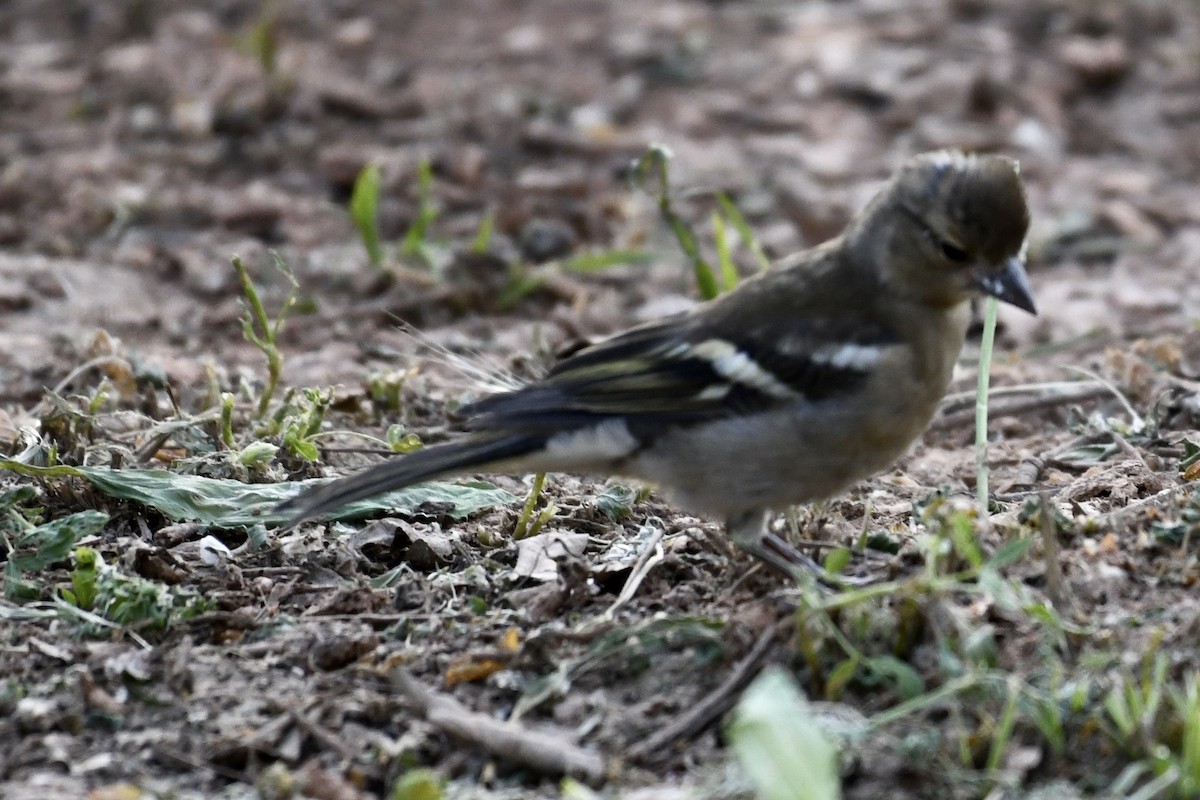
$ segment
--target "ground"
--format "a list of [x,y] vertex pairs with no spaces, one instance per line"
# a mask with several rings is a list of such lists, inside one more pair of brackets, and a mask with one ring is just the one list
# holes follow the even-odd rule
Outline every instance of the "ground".
[[[559,797],[562,771],[579,777],[571,797],[751,797],[722,716],[765,666],[780,667],[811,700],[825,732],[838,741],[845,797],[1187,797],[1200,790],[1200,686],[1197,682],[1200,365],[1200,8],[1194,1],[946,0],[805,3],[528,0],[521,2],[143,2],[11,0],[0,6],[0,379],[0,557],[7,561],[0,617],[0,788],[4,797],[377,797],[431,769],[449,797]],[[972,422],[978,335],[972,335],[947,405],[908,457],[844,496],[780,519],[780,530],[870,584],[830,593],[785,582],[730,550],[712,521],[685,516],[642,488],[553,474],[527,517],[528,476],[488,476],[506,494],[414,500],[405,514],[365,511],[343,522],[282,531],[253,517],[293,480],[349,472],[376,458],[351,432],[435,442],[448,436],[447,413],[496,382],[537,376],[564,347],[694,303],[698,283],[656,205],[657,184],[634,185],[631,164],[656,143],[670,149],[670,201],[712,259],[719,194],[733,201],[769,258],[833,237],[907,155],[944,146],[1001,152],[1018,159],[1034,217],[1027,252],[1040,315],[1002,308],[993,374],[989,514],[977,514]],[[295,302],[277,336],[283,385],[271,391],[266,356],[242,327],[252,302],[230,259],[239,255],[269,317],[278,314],[293,286],[271,253],[295,276]],[[378,164],[381,264],[373,265],[347,208],[357,176]],[[743,274],[758,268],[724,211],[728,238]],[[220,503],[203,492],[242,485],[258,501]]]

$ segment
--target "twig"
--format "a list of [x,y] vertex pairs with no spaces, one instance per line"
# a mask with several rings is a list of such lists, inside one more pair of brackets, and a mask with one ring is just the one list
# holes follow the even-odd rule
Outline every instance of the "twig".
[[732,707],[743,689],[760,671],[770,648],[783,628],[794,624],[791,616],[763,631],[750,651],[733,669],[723,682],[714,690],[684,713],[630,750],[629,756],[632,761],[649,762],[660,760],[668,746],[679,740],[693,737],[704,730]]
[[1134,408],[1129,400],[1114,384],[1092,371],[1079,366],[1067,365],[1066,369],[1076,372],[1085,376],[1100,384],[1122,404],[1129,416],[1134,430],[1141,431],[1144,426],[1144,421]]
[[1031,454],[1022,459],[1018,466],[1013,485],[1030,486],[1034,486],[1045,468],[1045,459],[1039,456]]
[[[1067,403],[1094,399],[1110,394],[1105,387],[1097,385],[1086,385],[1077,392],[1039,396],[1002,403],[995,403],[991,405],[990,417],[995,418],[1051,408]],[[975,408],[970,408],[954,412],[944,413],[933,420],[928,428],[937,431],[960,427],[975,421]]]
[[355,764],[357,768],[370,772],[370,768],[358,763],[359,754],[342,741],[336,734],[318,723],[301,710],[290,706],[281,706],[282,710],[291,718],[293,722],[325,747],[336,753],[343,759],[350,763]]
[[114,365],[132,373],[132,368],[128,361],[118,356],[110,355],[102,355],[94,358],[79,365],[71,371],[52,388],[52,393],[61,396],[72,383],[84,373],[95,367],[110,365]]
[[664,560],[664,555],[660,544],[665,532],[663,527],[656,526],[649,540],[644,546],[629,576],[618,597],[600,618],[605,621],[611,621],[617,611],[632,599],[643,580],[655,566]]
[[542,774],[575,776],[591,784],[600,784],[608,775],[608,767],[601,754],[572,745],[565,733],[534,730],[469,710],[453,697],[427,688],[402,668],[396,667],[389,673],[393,686],[410,700],[419,714],[430,723],[463,741],[477,746],[495,756],[520,763]]
[[1116,528],[1121,521],[1128,517],[1133,517],[1151,507],[1157,507],[1169,500],[1175,500],[1180,487],[1171,485],[1150,496],[1138,499],[1118,509],[1093,517],[1084,517],[1080,521],[1101,528]]
[[[1074,395],[1082,391],[1103,386],[1100,382],[1086,381],[1052,381],[1046,382],[1008,385],[989,388],[989,400],[1015,395],[1040,397],[1064,395]],[[976,388],[971,390],[951,393],[944,396],[940,404],[940,410],[947,413],[968,407],[973,408],[978,395]]]
[[1142,453],[1130,443],[1122,435],[1115,431],[1108,431],[1109,434],[1120,449],[1123,452],[1132,460],[1140,463],[1150,472],[1154,471],[1146,461]]
[[1050,493],[1043,490],[1039,495],[1041,536],[1043,541],[1043,558],[1045,565],[1046,594],[1059,612],[1066,611],[1066,600],[1064,592],[1064,581],[1054,511]]
[[155,757],[163,762],[183,766],[196,773],[210,772],[232,781],[243,783],[249,782],[246,772],[232,769],[215,762],[211,756],[203,760],[198,759],[185,752],[161,743],[151,744],[151,751]]

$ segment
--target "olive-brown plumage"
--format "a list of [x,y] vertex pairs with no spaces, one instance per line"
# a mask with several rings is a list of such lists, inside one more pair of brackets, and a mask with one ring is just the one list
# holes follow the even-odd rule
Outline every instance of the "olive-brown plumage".
[[463,410],[469,432],[464,439],[393,459],[299,495],[283,507],[295,523],[333,510],[347,503],[451,473],[559,471],[632,477],[657,484],[683,508],[723,518],[736,544],[783,571],[813,563],[766,530],[766,513],[788,505],[827,498],[891,464],[924,430],[946,390],[967,330],[970,298],[986,293],[1033,313],[1035,306],[1020,257],[1030,218],[1015,163],[1002,157],[942,151],[910,158],[838,238],[788,258],[725,295],[683,314],[640,326],[579,351],[556,366],[541,382],[481,400]]

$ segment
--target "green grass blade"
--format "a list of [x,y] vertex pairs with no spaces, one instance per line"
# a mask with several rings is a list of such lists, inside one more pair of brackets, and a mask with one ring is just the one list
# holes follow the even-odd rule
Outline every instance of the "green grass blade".
[[724,291],[730,291],[736,287],[740,277],[733,261],[726,234],[726,222],[719,212],[713,212],[712,219],[714,234],[714,240],[717,256],[718,269],[721,280],[721,285]]
[[716,197],[717,201],[724,216],[738,233],[742,244],[750,250],[760,270],[767,270],[770,266],[770,262],[758,242],[746,220],[734,203],[723,193],[719,193]]
[[383,253],[378,224],[378,201],[381,179],[381,171],[378,164],[369,163],[360,171],[355,181],[349,206],[349,213],[358,231],[372,265],[379,267],[383,261]]

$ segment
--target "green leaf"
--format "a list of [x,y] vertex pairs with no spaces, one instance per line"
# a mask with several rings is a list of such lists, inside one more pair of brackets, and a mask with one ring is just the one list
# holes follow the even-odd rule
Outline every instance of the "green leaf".
[[672,208],[670,196],[668,162],[671,156],[669,149],[660,145],[651,145],[643,155],[635,162],[632,174],[635,184],[645,187],[652,175],[656,172],[658,180],[657,198],[660,215],[672,230],[680,247],[691,263],[701,298],[707,300],[716,297],[720,291],[713,269],[702,256],[694,233],[691,228]]
[[957,554],[974,568],[979,569],[985,563],[976,536],[974,519],[966,510],[953,510],[946,521],[949,534]]
[[[14,541],[14,551],[9,560],[10,566],[18,572],[26,572],[43,568],[55,562],[65,560],[80,539],[100,532],[108,522],[109,516],[103,512],[89,510],[75,513],[43,524],[21,533]],[[0,467],[10,462],[0,461]]]
[[846,686],[856,673],[860,663],[858,657],[852,657],[844,660],[831,671],[826,681],[825,690],[825,697],[829,700],[836,700],[840,698]]
[[394,785],[390,796],[391,800],[439,800],[443,797],[442,784],[436,773],[428,769],[414,769],[401,776]]
[[206,612],[214,606],[213,601],[196,592],[178,587],[163,585],[136,575],[125,575],[115,568],[102,566],[97,570],[95,612],[107,620],[126,627],[149,627],[161,630],[177,620],[192,618]]
[[75,605],[85,610],[90,610],[94,607],[97,597],[97,575],[101,561],[98,553],[90,547],[81,547],[76,549],[74,556],[75,566],[71,574],[72,587],[70,600]]
[[400,250],[407,256],[419,256],[428,264],[431,256],[425,249],[430,228],[438,216],[438,207],[432,196],[433,177],[431,162],[427,159],[422,159],[418,165],[418,210],[417,217],[406,233]]
[[833,575],[837,575],[844,571],[849,564],[852,558],[852,552],[847,548],[838,547],[831,550],[824,559],[823,565],[826,572]]
[[630,487],[617,484],[606,486],[600,494],[593,496],[591,501],[595,508],[611,521],[618,522],[629,516],[635,503],[639,500],[638,490]]
[[724,291],[730,291],[735,288],[739,280],[739,275],[731,253],[726,234],[725,220],[717,211],[712,214],[712,221],[714,232],[714,243],[717,255],[718,268],[722,285]]
[[36,499],[38,495],[37,491],[34,486],[24,485],[20,485],[4,491],[0,493],[0,510],[5,510],[28,504]]
[[925,691],[924,681],[912,666],[891,655],[884,655],[868,658],[863,665],[872,673],[887,680],[893,684],[900,695],[905,699],[910,699],[916,697]]
[[[111,470],[106,468],[64,466],[41,468],[0,459],[0,466],[32,477],[51,478],[74,477],[89,481],[97,489],[110,497],[133,501],[154,509],[173,521],[196,521],[216,527],[231,528],[284,523],[288,517],[272,511],[278,504],[295,496],[302,490],[326,482],[322,479],[272,484],[247,484],[238,481],[177,474],[163,470]],[[481,482],[448,483],[431,482],[384,494],[371,499],[350,504],[325,516],[329,520],[345,520],[361,518],[385,511],[410,514],[424,506],[435,506],[438,512],[458,521],[487,508],[516,503],[513,495],[490,484]],[[77,536],[63,549],[63,558],[77,540]],[[80,512],[97,515],[107,521],[107,516],[96,512]]]
[[1009,540],[994,553],[987,561],[987,566],[996,570],[1023,560],[1033,543],[1035,537],[1022,537]]
[[378,215],[377,210],[381,179],[381,171],[378,164],[370,163],[363,167],[356,178],[349,206],[349,213],[358,230],[360,236],[372,264],[378,266],[384,261],[378,225]]
[[742,244],[750,250],[761,271],[770,268],[770,262],[755,237],[749,225],[740,211],[725,193],[717,193],[716,199],[724,215],[737,231]]
[[502,289],[497,301],[497,306],[502,309],[510,309],[526,297],[539,289],[549,277],[544,273],[536,272],[523,268],[517,268],[510,276],[506,286]]
[[42,596],[42,583],[25,579],[11,560],[5,565],[4,584],[4,598],[14,602],[27,602],[37,600]]
[[1114,687],[1104,698],[1103,705],[1120,733],[1126,737],[1132,736],[1136,729],[1136,724],[1120,687]]
[[407,430],[405,426],[398,424],[392,424],[387,430],[384,437],[391,451],[398,454],[406,454],[422,448],[423,444],[419,436]]
[[1184,453],[1179,465],[1182,470],[1195,464],[1200,463],[1200,445],[1185,437],[1182,442]]
[[841,795],[836,751],[827,733],[819,724],[808,703],[787,674],[779,668],[770,668],[758,677],[745,692],[737,706],[728,733],[736,757],[764,800],[837,800]]
[[720,294],[720,288],[712,266],[702,256],[694,233],[688,225],[671,211],[663,212],[670,215],[668,222],[680,246],[691,262],[698,289],[702,300],[711,300]]
[[238,462],[248,467],[264,466],[274,458],[279,448],[275,445],[264,441],[256,441],[249,444],[238,453]]
[[571,271],[584,273],[601,271],[616,266],[649,264],[654,258],[646,251],[614,249],[576,255],[563,263],[564,268]]
[[283,441],[286,448],[295,455],[310,463],[318,461],[320,456],[317,446],[310,440],[305,438],[298,432],[293,430],[288,430],[283,437]]
[[563,779],[560,786],[561,796],[562,800],[601,800],[601,796],[585,785],[569,777]]

